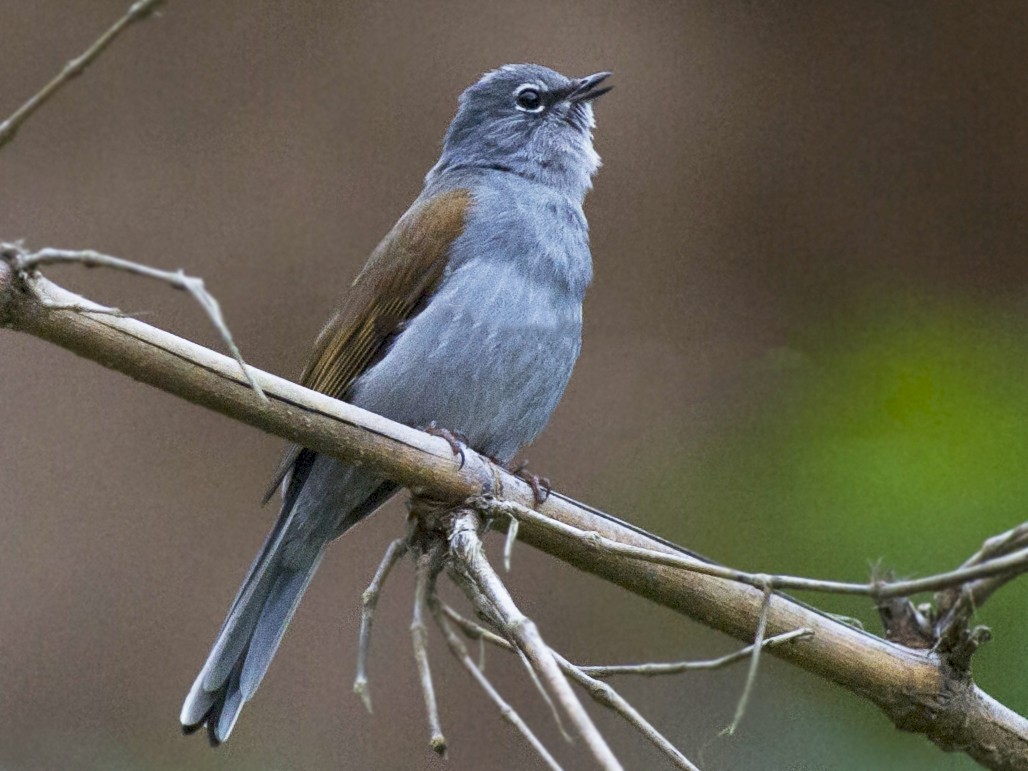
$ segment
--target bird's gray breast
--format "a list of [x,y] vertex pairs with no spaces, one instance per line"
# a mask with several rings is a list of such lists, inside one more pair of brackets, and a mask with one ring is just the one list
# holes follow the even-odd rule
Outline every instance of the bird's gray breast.
[[454,242],[444,280],[423,310],[396,336],[387,354],[354,385],[352,400],[361,406],[410,425],[425,425],[433,420],[443,427],[466,434],[473,448],[506,461],[541,431],[564,392],[581,345],[582,297],[592,274],[586,227],[580,207],[536,184],[516,179],[477,185],[463,233]]

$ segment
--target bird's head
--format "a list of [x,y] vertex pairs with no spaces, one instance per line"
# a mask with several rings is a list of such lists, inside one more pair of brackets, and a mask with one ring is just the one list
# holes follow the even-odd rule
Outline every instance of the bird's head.
[[491,167],[506,170],[555,187],[573,197],[582,198],[591,186],[591,178],[599,167],[600,160],[592,145],[593,116],[592,101],[612,88],[599,86],[611,73],[601,72],[586,77],[571,79],[538,64],[512,64],[487,73],[460,96],[457,113],[446,134],[442,157],[430,176],[448,168],[463,166]]

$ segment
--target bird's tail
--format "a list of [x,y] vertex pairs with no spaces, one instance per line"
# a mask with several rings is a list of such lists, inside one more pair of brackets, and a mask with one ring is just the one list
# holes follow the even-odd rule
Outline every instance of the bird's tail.
[[243,706],[253,695],[264,676],[297,606],[320,562],[329,539],[322,536],[315,536],[300,544],[282,539],[291,518],[284,511],[253,564],[234,602],[205,663],[184,702],[180,718],[184,731],[191,733],[206,724],[211,743],[216,745],[226,740],[231,732]]

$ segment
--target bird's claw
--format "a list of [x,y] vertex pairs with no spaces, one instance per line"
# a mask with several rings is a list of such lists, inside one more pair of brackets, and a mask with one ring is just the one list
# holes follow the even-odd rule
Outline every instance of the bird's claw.
[[460,457],[459,469],[463,469],[466,461],[466,456],[464,448],[469,445],[468,437],[464,434],[458,431],[454,431],[440,426],[435,421],[431,421],[423,430],[430,435],[444,439],[448,444],[453,454]]
[[515,476],[529,484],[532,490],[535,505],[538,506],[545,502],[552,492],[552,486],[548,478],[529,473],[526,470],[528,464],[528,460],[523,460],[509,468],[510,472]]

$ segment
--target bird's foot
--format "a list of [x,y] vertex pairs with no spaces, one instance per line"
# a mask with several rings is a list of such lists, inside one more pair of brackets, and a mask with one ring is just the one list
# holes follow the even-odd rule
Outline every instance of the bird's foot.
[[529,484],[533,492],[533,496],[536,506],[540,505],[548,498],[552,491],[552,487],[549,479],[532,474],[526,471],[528,460],[523,460],[515,464],[507,466],[511,473]]
[[460,469],[464,466],[466,459],[464,448],[469,445],[468,437],[459,431],[455,431],[439,426],[436,421],[432,421],[426,426],[422,430],[429,434],[443,439],[448,443],[453,454],[460,457]]

